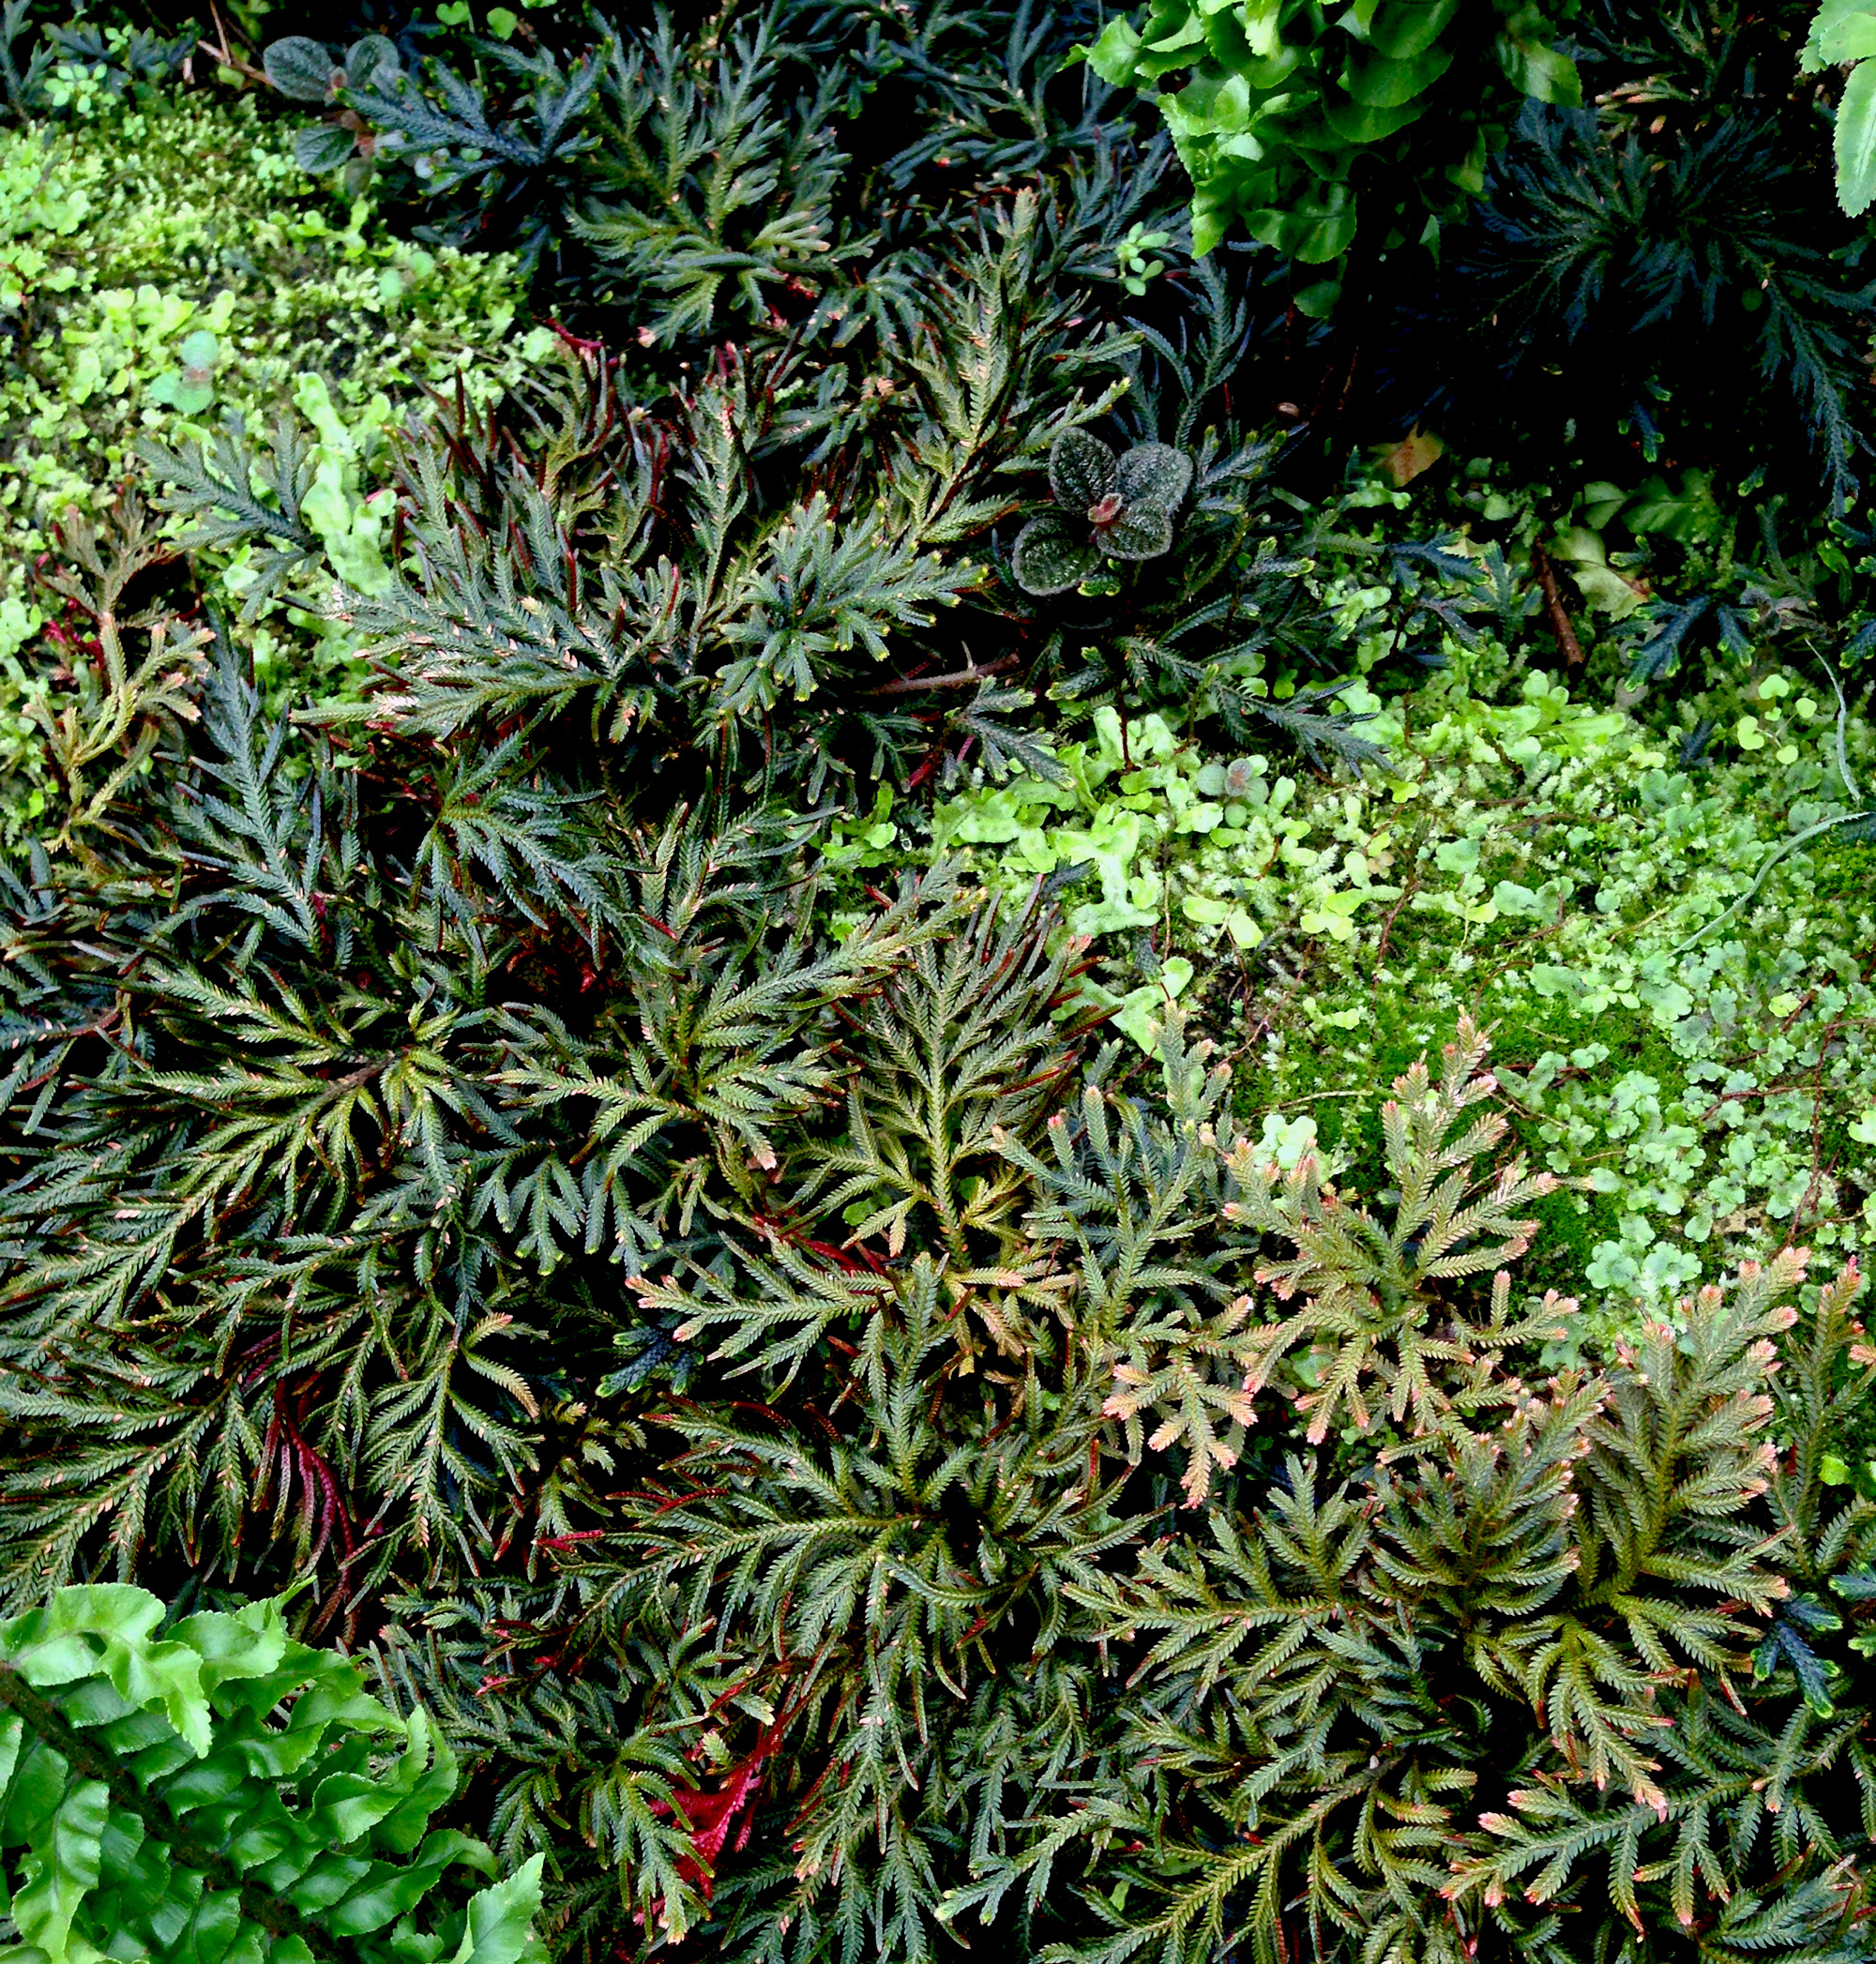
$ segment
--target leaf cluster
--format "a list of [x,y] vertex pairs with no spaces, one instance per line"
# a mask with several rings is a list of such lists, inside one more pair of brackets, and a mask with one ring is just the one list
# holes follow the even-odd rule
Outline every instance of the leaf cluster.
[[[777,7],[688,42],[655,20],[564,56],[539,40],[440,66],[389,41],[275,44],[276,83],[331,113],[308,149],[431,191],[429,220],[537,254],[543,294],[585,290],[546,385],[480,408],[461,395],[407,431],[380,582],[324,600],[377,667],[355,709],[275,721],[223,632],[139,604],[155,550],[127,505],[116,542],[74,531],[68,595],[98,644],[48,696],[68,808],[31,859],[0,872],[0,1582],[23,1604],[77,1577],[265,1596],[297,1582],[303,1631],[372,1646],[396,1702],[436,1713],[510,1867],[539,1858],[560,1954],[596,1959],[688,1941],[725,1959],[922,1958],[953,1941],[1058,1962],[1415,1958],[1866,1957],[1866,1652],[1874,1511],[1828,1481],[1876,1370],[1845,1276],[1809,1295],[1793,1252],[1699,1293],[1621,1346],[1575,1340],[1572,1305],[1517,1277],[1555,1181],[1513,1156],[1477,1031],[1397,1080],[1371,1165],[1274,1157],[1234,1109],[1231,1070],[1166,1007],[1157,1058],[1086,1053],[1094,1019],[1043,889],[992,909],[943,865],[828,901],[830,821],[1018,765],[1046,779],[1075,728],[1186,730],[1374,757],[1325,683],[1272,693],[1326,653],[1311,561],[1325,546],[1376,567],[1438,631],[1527,612],[1505,561],[1347,538],[1280,495],[1237,387],[1262,302],[1241,259],[1130,273],[1147,229],[1175,235],[1168,147],[1116,128],[1099,79],[1058,65],[1085,11]],[[295,424],[144,451],[190,550],[249,554],[250,606],[314,600],[313,464]],[[1447,31],[1439,7],[1306,26],[1410,67]],[[1564,716],[1542,684],[1490,731],[1507,747]],[[1215,773],[1249,837],[1253,760]]]
[[[1123,1091],[1097,1064],[1076,1097],[1035,1100],[1033,1055],[994,1050],[943,979],[984,963],[1006,989],[1008,944],[980,932],[965,956],[927,953],[870,1005],[844,1144],[828,1167],[778,1150],[788,1226],[716,1262],[675,1262],[638,1286],[677,1341],[707,1350],[681,1394],[643,1407],[659,1471],[597,1493],[543,1573],[407,1606],[399,1667],[504,1775],[496,1817],[516,1853],[575,1815],[601,1859],[568,1874],[568,1941],[600,1942],[620,1898],[671,1937],[704,1926],[724,1957],[929,1955],[952,1933],[1053,1960],[1370,1956],[1618,1957],[1673,1929],[1704,1956],[1862,1956],[1858,1786],[1867,1723],[1853,1624],[1876,1515],[1824,1485],[1823,1456],[1870,1382],[1852,1269],[1826,1288],[1794,1349],[1796,1254],[1701,1292],[1627,1348],[1548,1374],[1538,1361],[1575,1311],[1556,1296],[1516,1307],[1511,1275],[1545,1183],[1494,1158],[1500,1131],[1474,1034],[1400,1082],[1384,1119],[1393,1185],[1372,1204],[1342,1200],[1310,1161],[1280,1176],[1233,1126],[1223,1069],[1170,1037],[1162,1093]],[[935,1181],[952,1140],[985,1140],[968,1112],[1004,1073],[1015,1102],[948,1208]]]
[[[1552,43],[1556,26],[1535,8],[1511,4],[1422,5],[1415,0],[1370,0],[1337,17],[1310,0],[1268,6],[1208,7],[1183,0],[1156,0],[1140,20],[1112,21],[1087,55],[1105,81],[1153,94],[1193,183],[1193,249],[1208,252],[1236,225],[1304,266],[1332,265],[1350,251],[1366,204],[1370,240],[1392,247],[1427,242],[1483,188],[1485,161],[1502,144],[1520,98],[1569,103],[1582,99],[1574,66]],[[1339,281],[1334,275],[1311,287],[1298,304],[1320,315],[1334,308]],[[1160,78],[1179,72],[1188,77],[1177,90],[1159,90]]]
[[[1182,701],[1212,693],[1233,738],[1257,720],[1360,756],[1312,700],[1282,712],[1255,683],[1266,667],[1322,662],[1324,627],[1303,574],[1324,523],[1278,496],[1271,450],[1217,414],[1250,333],[1248,305],[1208,268],[1184,295],[1175,338],[1145,324],[1122,327],[1073,275],[1075,210],[1024,192],[977,225],[971,249],[928,294],[922,320],[877,343],[861,376],[840,347],[730,343],[672,390],[645,386],[602,347],[568,337],[558,371],[483,414],[460,400],[409,432],[394,533],[398,564],[380,590],[319,597],[341,627],[378,657],[383,677],[358,717],[433,738],[526,723],[531,739],[593,746],[615,783],[645,760],[685,756],[820,800],[830,784],[952,782],[963,753],[1049,769],[1036,734],[1126,690]],[[211,447],[143,446],[193,548],[250,549],[250,612],[316,565],[316,538],[303,512],[310,465],[304,434],[281,424],[265,454],[231,426]],[[1102,551],[1056,552],[1046,599],[1074,584],[1073,599],[1040,609],[1010,551],[1035,552],[1042,532],[1010,523],[1074,450]],[[1127,468],[1151,477],[1114,491],[1098,467],[1104,417],[1131,434]],[[989,632],[1009,651],[984,662],[973,651]]]
[[522,1964],[546,1956],[531,1923],[539,1902],[539,1862],[464,1898],[459,1871],[493,1872],[491,1851],[454,1829],[431,1826],[459,1777],[449,1748],[419,1712],[403,1721],[366,1693],[356,1663],[291,1639],[278,1602],[254,1603],[234,1614],[204,1610],[162,1628],[162,1604],[141,1589],[109,1584],[68,1588],[0,1627],[0,1854],[9,1887],[8,1917],[23,1956],[65,1964],[109,1956],[180,1964],[213,1956],[265,1964]]
[[[1620,1956],[1632,1929],[1687,1927],[1713,1954],[1862,1955],[1841,1766],[1863,1764],[1860,1628],[1874,1514],[1823,1481],[1872,1371],[1845,1277],[1820,1296],[1807,1361],[1777,1372],[1803,1262],[1792,1255],[1693,1298],[1628,1350],[1549,1367],[1572,1305],[1519,1298],[1512,1275],[1551,1180],[1508,1160],[1476,1032],[1396,1084],[1374,1176],[1354,1186],[1307,1156],[1286,1173],[1238,1126],[1227,1070],[1170,1019],[1156,1081],[1127,1082],[1112,1049],[1083,1068],[1069,963],[1037,910],[995,916],[935,872],[829,939],[816,911],[809,819],[714,795],[677,816],[633,818],[658,766],[712,789],[713,723],[685,729],[681,686],[570,727],[398,672],[381,724],[290,776],[285,739],[224,657],[134,802],[113,797],[8,885],[7,1291],[0,1307],[7,1574],[23,1598],[109,1564],[129,1579],[191,1572],[251,1594],[304,1578],[310,1623],[373,1639],[399,1699],[438,1713],[510,1867],[541,1855],[565,1956],[696,1933],[727,1958],[929,1954],[956,1930],[1037,1958],[1208,1960],[1235,1930],[1258,1956],[1360,1956],[1372,1931],[1415,1955]],[[592,603],[560,546],[661,467],[646,429],[608,451],[592,392],[528,441],[477,446],[460,421],[413,470],[449,470],[457,525],[431,544],[415,497],[401,597],[468,596],[519,644],[552,597],[602,689],[630,566]],[[522,538],[532,592],[473,541]]]
[[[1446,289],[1464,295],[1465,320],[1441,323],[1457,362],[1493,364],[1493,387],[1528,395],[1542,363],[1589,364],[1650,457],[1666,442],[1685,443],[1694,418],[1748,372],[1788,408],[1770,442],[1776,455],[1795,433],[1839,513],[1854,491],[1868,441],[1854,401],[1859,381],[1855,325],[1871,295],[1843,258],[1837,227],[1818,219],[1812,160],[1788,139],[1789,113],[1757,106],[1693,128],[1670,146],[1640,130],[1605,128],[1591,113],[1530,112],[1500,164],[1474,225],[1455,240]],[[1728,415],[1729,440],[1737,442],[1736,417]],[[1467,324],[1496,321],[1486,333]]]

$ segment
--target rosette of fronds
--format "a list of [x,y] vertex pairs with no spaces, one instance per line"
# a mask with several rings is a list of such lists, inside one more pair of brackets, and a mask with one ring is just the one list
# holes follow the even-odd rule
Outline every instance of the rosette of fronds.
[[[1162,1092],[1117,1083],[1098,1062],[1071,1098],[1036,1019],[1059,984],[1017,930],[980,926],[961,949],[930,944],[866,1005],[853,1034],[859,1067],[830,1149],[778,1133],[773,1201],[727,1262],[676,1253],[638,1285],[646,1310],[703,1356],[677,1396],[641,1379],[643,1458],[574,1478],[566,1531],[449,1602],[410,1602],[389,1658],[501,1784],[497,1820],[508,1854],[551,1850],[575,1954],[601,1955],[625,1920],[755,1960],[784,1924],[801,1959],[933,1950],[946,1930],[1004,1954],[1109,1964],[1138,1954],[1215,1964],[1234,1936],[1257,1956],[1361,1959],[1374,1931],[1415,1957],[1620,1956],[1627,1932],[1669,1927],[1780,1958],[1852,1956],[1864,1886],[1852,1866],[1866,1756],[1862,1637],[1875,1598],[1869,1503],[1828,1484],[1876,1359],[1852,1318],[1853,1270],[1824,1288],[1800,1349],[1791,1337],[1803,1258],[1788,1252],[1575,1367],[1541,1366],[1576,1306],[1515,1293],[1525,1175],[1500,1158],[1475,1035],[1400,1085],[1386,1201],[1284,1202],[1253,1232],[1235,1203],[1248,1156],[1229,1112],[1229,1071],[1172,1033]],[[1385,1309],[1419,1342],[1431,1421],[1415,1437],[1399,1356],[1335,1324]],[[1263,1376],[1270,1289],[1286,1284],[1316,1304],[1316,1335]],[[1339,1371],[1376,1421],[1366,1434],[1301,1401]]]
[[[1453,1961],[1488,1953],[1563,1960],[1614,1954],[1659,1930],[1782,1957],[1859,1957],[1867,1881],[1844,1855],[1862,1838],[1868,1715],[1837,1703],[1825,1717],[1794,1669],[1753,1673],[1762,1632],[1838,1620],[1791,1617],[1793,1518],[1774,1489],[1787,1461],[1774,1436],[1837,1437],[1854,1271],[1826,1289],[1818,1315],[1822,1364],[1782,1396],[1777,1362],[1803,1259],[1790,1254],[1679,1305],[1673,1320],[1589,1368],[1521,1376],[1513,1350],[1493,1373],[1505,1399],[1484,1424],[1450,1422],[1406,1454],[1329,1467],[1296,1453],[1260,1495],[1214,1512],[1196,1533],[1143,1548],[1132,1579],[1108,1575],[1087,1599],[1138,1691],[1126,1708],[1139,1762],[1154,1769],[1150,1806],[1111,1789],[1078,1812],[1056,1812],[1037,1851],[986,1876],[973,1894],[988,1905],[1057,1888],[1073,1844],[1153,1847],[1161,1880],[1127,1896],[1125,1916],[1091,1892],[1107,1931],[1061,1955],[1112,1964],[1139,1950],[1199,1964],[1240,1941],[1260,1956],[1366,1957],[1378,1938],[1398,1953]],[[1798,1506],[1852,1595],[1860,1588],[1868,1508],[1813,1485]],[[1156,1844],[1147,1837],[1169,1820],[1190,1824]]]
[[1120,456],[1082,428],[1069,428],[1055,439],[1049,456],[1049,479],[1057,508],[1033,517],[1018,536],[1010,556],[1014,576],[1026,592],[1046,597],[1077,586],[1104,560],[1137,561],[1158,557],[1172,550],[1174,515],[1193,481],[1192,459],[1157,441],[1135,445]]
[[[837,238],[831,204],[848,160],[832,142],[833,113],[853,84],[840,57],[814,64],[787,43],[777,9],[736,30],[712,70],[703,68],[662,13],[650,32],[615,40],[603,68],[594,122],[598,144],[586,171],[583,200],[566,213],[568,231],[588,248],[640,315],[643,334],[668,342],[710,332],[731,308],[747,323],[767,325],[779,306],[815,298],[854,262],[872,260],[877,235],[864,231]],[[793,102],[777,98],[791,83],[800,92]]]
[[[870,993],[917,943],[960,926],[933,888],[905,895],[838,945],[816,944],[800,827],[769,815],[679,814],[646,828],[565,779],[514,736],[446,753],[421,744],[288,776],[286,737],[223,658],[185,753],[156,771],[134,830],[110,781],[73,816],[71,854],[8,880],[0,914],[9,1050],[0,1399],[7,1414],[7,1586],[24,1594],[72,1576],[174,1561],[235,1581],[305,1574],[317,1616],[358,1615],[388,1576],[450,1572],[553,1512],[552,1413],[582,1399],[590,1431],[594,1388],[618,1363],[613,1337],[642,1321],[623,1283],[675,1245],[704,1251],[730,1217],[763,1217],[777,1131],[841,1100],[846,1075],[831,1005]],[[120,748],[148,758],[134,720]]]
[[1382,1110],[1384,1164],[1397,1200],[1386,1218],[1341,1197],[1309,1153],[1287,1174],[1243,1140],[1232,1155],[1237,1194],[1224,1204],[1226,1218],[1291,1244],[1285,1258],[1260,1264],[1256,1277],[1281,1304],[1301,1296],[1298,1308],[1248,1335],[1258,1354],[1247,1383],[1254,1391],[1298,1348],[1311,1348],[1318,1367],[1311,1385],[1297,1400],[1310,1443],[1321,1443],[1340,1424],[1365,1433],[1381,1418],[1418,1438],[1448,1422],[1456,1401],[1466,1410],[1501,1394],[1504,1352],[1562,1334],[1549,1304],[1526,1317],[1509,1318],[1507,1288],[1494,1288],[1487,1318],[1475,1323],[1442,1304],[1441,1293],[1456,1278],[1499,1272],[1527,1251],[1537,1223],[1522,1211],[1557,1187],[1554,1174],[1529,1171],[1521,1161],[1491,1162],[1484,1178],[1475,1169],[1506,1136],[1507,1120],[1489,1104],[1498,1086],[1484,1065],[1488,1040],[1464,1018],[1435,1080],[1422,1061],[1397,1081]]

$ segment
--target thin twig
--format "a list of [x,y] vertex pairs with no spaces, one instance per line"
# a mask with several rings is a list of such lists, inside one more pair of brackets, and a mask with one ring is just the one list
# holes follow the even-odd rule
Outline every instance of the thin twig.
[[937,676],[902,678],[866,691],[869,697],[906,694],[930,689],[964,687],[988,676],[1006,672],[1019,665],[1020,657],[1011,656],[988,663],[972,665],[964,670]]
[[1584,654],[1566,608],[1552,562],[1541,546],[1534,544],[1532,551],[1533,563],[1537,575],[1549,620],[1567,667],[1580,668],[1584,662]]
[[212,17],[220,38],[219,46],[204,38],[198,41],[198,49],[211,56],[220,65],[241,74],[261,86],[271,87],[270,80],[264,71],[255,69],[252,66],[234,54],[228,30],[219,14],[217,0],[210,0]]

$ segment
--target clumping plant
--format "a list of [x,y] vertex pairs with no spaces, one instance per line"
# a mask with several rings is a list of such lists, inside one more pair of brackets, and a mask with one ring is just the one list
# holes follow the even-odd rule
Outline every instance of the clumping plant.
[[1064,430],[1051,446],[1049,461],[1050,484],[1057,508],[1028,521],[1011,548],[1014,577],[1026,593],[1050,596],[1080,584],[1104,560],[1133,561],[1156,558],[1172,550],[1174,515],[1192,483],[1192,459],[1158,442],[1133,446],[1117,460],[1112,450],[1083,430]]
[[[789,1228],[758,1227],[727,1260],[677,1260],[635,1285],[678,1343],[702,1351],[678,1397],[640,1406],[663,1470],[580,1508],[550,1574],[482,1585],[408,1629],[405,1667],[511,1777],[499,1813],[518,1850],[570,1807],[593,1821],[622,1882],[592,1877],[579,1899],[597,1937],[616,1887],[672,1936],[703,1926],[721,1956],[841,1956],[857,1944],[915,1956],[955,1935],[1051,1959],[1212,1958],[1232,1936],[1262,1954],[1358,1957],[1377,1928],[1420,1956],[1616,1954],[1635,1927],[1743,1928],[1772,1956],[1809,1956],[1855,1929],[1863,1885],[1838,1859],[1859,1804],[1831,1769],[1868,1723],[1845,1632],[1864,1597],[1871,1507],[1825,1478],[1871,1375],[1850,1269],[1822,1291],[1795,1351],[1788,1339],[1805,1258],[1791,1252],[1685,1301],[1628,1343],[1559,1369],[1538,1362],[1572,1323],[1574,1303],[1519,1292],[1514,1271],[1551,1177],[1497,1157],[1505,1128],[1475,1031],[1394,1087],[1373,1201],[1306,1155],[1285,1173],[1232,1120],[1226,1071],[1168,1033],[1164,1094],[1123,1091],[1101,1064],[1072,1098],[1039,1097],[1052,974],[982,933],[915,959],[856,1024],[855,1070],[835,1156],[774,1141]],[[1763,1822],[1749,1837],[1721,1828],[1744,1805]]]
[[142,1589],[110,1584],[71,1587],[0,1626],[0,1855],[16,1956],[61,1964],[129,1956],[153,1964],[193,1964],[206,1956],[250,1958],[257,1964],[529,1964],[547,1956],[531,1925],[539,1903],[539,1861],[467,1895],[461,1872],[494,1872],[490,1850],[456,1830],[430,1825],[453,1794],[459,1775],[448,1746],[419,1712],[403,1720],[367,1694],[356,1663],[292,1640],[278,1602],[166,1620],[162,1603]]
[[[1462,1946],[1478,1930],[1570,1956],[1577,1906],[1617,1932],[1630,1898],[1592,1896],[1579,1847],[1647,1870],[1663,1796],[1695,1879],[1688,1914],[1716,1927],[1771,1886],[1757,1856],[1700,1840],[1732,1762],[1663,1759],[1730,1686],[1756,1717],[1726,1754],[1785,1737],[1823,1681],[1838,1715],[1861,1708],[1820,1622],[1776,1623],[1787,1574],[1711,1519],[1768,1506],[1766,1376],[1795,1257],[1692,1303],[1634,1366],[1512,1277],[1555,1175],[1498,1156],[1507,1126],[1468,1026],[1437,1074],[1410,1069],[1381,1121],[1382,1164],[1357,1180],[1240,1125],[1226,1072],[1165,1018],[1158,1080],[1126,1084],[1115,1050],[1079,1069],[1087,1019],[1045,915],[976,906],[934,873],[835,941],[819,930],[803,821],[737,820],[708,784],[724,708],[685,721],[649,672],[568,682],[575,715],[620,750],[621,791],[539,719],[517,733],[510,698],[400,667],[369,753],[295,788],[251,690],[223,663],[199,722],[160,715],[148,790],[108,801],[9,890],[15,1047],[3,1358],[10,1572],[24,1597],[103,1558],[134,1574],[177,1560],[258,1594],[284,1571],[310,1573],[316,1618],[377,1641],[389,1685],[436,1714],[487,1786],[506,1861],[546,1858],[561,1947],[602,1953],[628,1926],[759,1956],[784,1925],[805,1958],[995,1928],[1025,1952],[1100,1959],[1143,1927],[1168,1956],[1207,1958],[1241,1913],[1273,1955],[1310,1923]],[[590,496],[598,405],[580,394],[530,450],[446,439],[467,494],[577,526]],[[471,503],[431,542],[387,606],[462,606],[424,631],[441,653],[497,604],[521,627],[567,562],[539,551],[533,594],[479,588]],[[1802,1882],[1777,1911],[1798,1946],[1851,1913],[1822,1795],[1763,1858]],[[637,742],[706,793],[692,817],[620,830]],[[1786,1504],[1853,1589],[1863,1545],[1816,1514],[1840,1488],[1799,1486]],[[1438,1648],[1445,1619],[1504,1586],[1494,1635]],[[1168,1645],[1193,1603],[1233,1638],[1222,1654]],[[1848,1278],[1826,1301],[1825,1382],[1848,1343]],[[1445,1670],[1477,1705],[1475,1734],[1434,1715]],[[1712,1501],[1639,1517],[1623,1480]],[[1807,1421],[1841,1468],[1857,1452],[1834,1406]],[[1717,1398],[1730,1418],[1688,1438],[1672,1414]],[[537,616],[560,644],[580,598],[566,586]],[[1236,1644],[1265,1628],[1300,1678]]]

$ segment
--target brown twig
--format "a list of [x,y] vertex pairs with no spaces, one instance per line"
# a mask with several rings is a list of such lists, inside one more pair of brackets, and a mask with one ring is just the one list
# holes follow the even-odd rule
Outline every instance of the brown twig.
[[966,687],[980,679],[1010,670],[1019,664],[1020,657],[1010,656],[989,663],[972,665],[966,669],[937,676],[901,678],[864,692],[870,697],[914,693],[927,689]]
[[197,46],[200,51],[211,56],[220,65],[265,87],[271,87],[269,79],[263,70],[258,70],[250,64],[234,54],[228,30],[219,14],[216,0],[210,0],[212,17],[219,38],[219,45],[204,38],[199,39]]
[[1551,626],[1567,668],[1581,668],[1584,661],[1584,654],[1565,605],[1552,561],[1541,546],[1534,544],[1532,550],[1533,563],[1537,575]]

